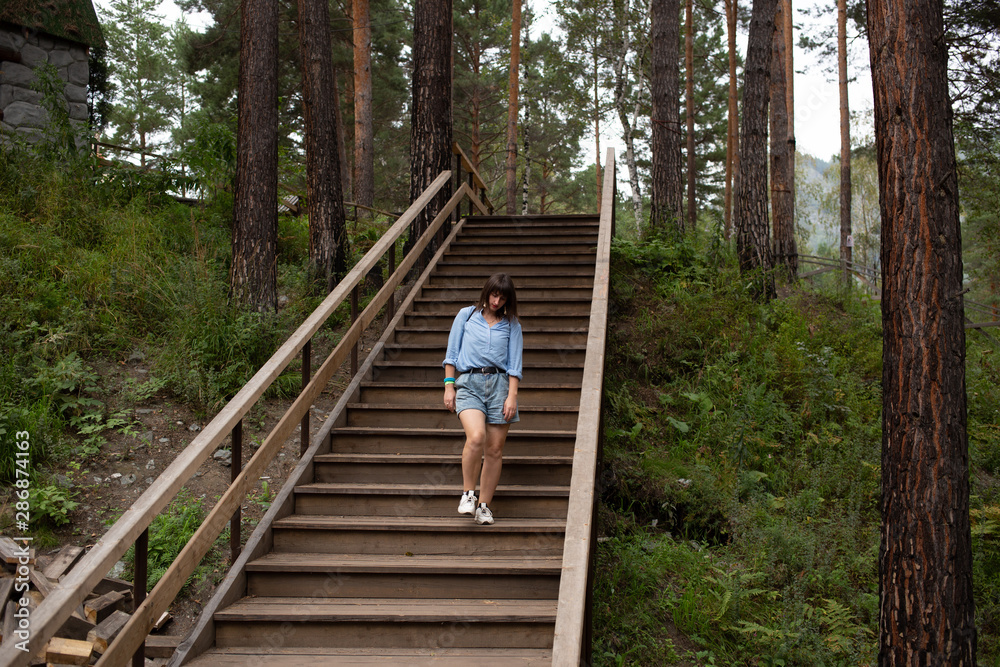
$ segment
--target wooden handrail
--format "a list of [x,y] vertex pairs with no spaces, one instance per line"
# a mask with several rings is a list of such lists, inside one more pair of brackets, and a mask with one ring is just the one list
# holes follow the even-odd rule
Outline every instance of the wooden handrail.
[[[410,224],[448,182],[452,172],[444,171],[431,184],[237,394],[175,459],[43,601],[33,613],[27,653],[17,649],[12,642],[4,642],[0,649],[0,665],[24,666],[57,631],[74,610],[174,497],[212,451],[216,449],[239,421],[381,258],[408,229]],[[164,602],[168,589],[181,587],[214,541],[259,474],[291,433],[308,407],[326,382],[320,379],[335,372],[328,367],[345,357],[375,313],[388,299],[388,285],[401,281],[403,265],[412,266],[423,246],[417,244],[373,302],[380,304],[353,325],[323,366],[268,437],[236,482],[229,489],[129,623],[130,635],[122,632],[117,641],[134,645],[127,655],[120,649],[106,653],[100,665],[123,664],[145,637],[152,623],[150,610],[169,604],[173,597]],[[479,209],[485,211],[485,207],[467,186],[459,189],[431,225],[436,231],[464,195],[468,196]],[[210,539],[206,526],[217,527],[221,515],[221,526]]]
[[609,304],[610,254],[614,223],[616,173],[614,149],[607,150],[601,201],[611,203],[601,209],[594,283],[573,463],[552,657],[552,666],[575,667],[581,664],[585,641],[589,640],[589,570],[594,543],[595,493],[597,467],[601,440],[602,423],[601,416],[607,323]]
[[462,169],[466,172],[472,175],[474,187],[482,192],[487,207],[493,209],[492,205],[485,193],[487,187],[484,181],[481,177],[477,169],[472,164],[461,147],[457,142],[453,142],[452,148],[452,152],[459,157],[461,161]]

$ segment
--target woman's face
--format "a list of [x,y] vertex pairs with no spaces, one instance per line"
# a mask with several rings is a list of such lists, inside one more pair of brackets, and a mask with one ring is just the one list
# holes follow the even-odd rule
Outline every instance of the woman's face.
[[506,297],[500,292],[494,292],[490,294],[489,301],[489,307],[490,311],[495,312],[504,306],[506,302]]

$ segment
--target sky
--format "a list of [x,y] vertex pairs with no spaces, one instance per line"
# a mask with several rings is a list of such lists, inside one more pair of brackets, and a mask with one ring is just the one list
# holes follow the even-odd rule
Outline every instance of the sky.
[[[794,52],[795,133],[798,151],[826,161],[840,152],[839,111],[839,94],[834,63],[820,63],[816,56],[796,45]],[[852,111],[863,116],[872,108],[872,91],[866,49],[863,45],[855,45],[848,67],[850,75],[854,80],[849,84],[849,98]],[[525,0],[538,15],[537,30],[552,32],[555,22],[550,0]],[[602,133],[602,152],[609,146],[616,148],[616,153],[623,154],[624,150],[621,140],[621,128],[613,118],[609,118],[610,122]],[[827,3],[822,0],[793,0],[796,27],[811,25],[811,20],[800,15],[799,10]],[[172,0],[163,0],[160,13],[168,24],[178,20],[182,14]],[[592,164],[594,160],[594,143],[591,137],[582,142],[585,151],[584,164]],[[196,29],[207,21],[206,16],[188,15],[188,24]],[[103,18],[110,0],[95,0],[95,4]],[[871,133],[871,128],[863,124],[851,131],[856,135]],[[738,47],[745,55],[746,33],[738,37]],[[741,11],[749,11],[750,0],[740,0]],[[834,21],[832,14],[824,20]]]

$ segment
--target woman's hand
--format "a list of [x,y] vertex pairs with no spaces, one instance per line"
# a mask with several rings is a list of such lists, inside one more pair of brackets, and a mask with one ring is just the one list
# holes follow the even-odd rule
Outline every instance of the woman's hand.
[[456,408],[456,390],[453,383],[446,383],[444,390],[444,405],[447,410],[454,412]]
[[503,416],[505,421],[511,421],[517,412],[517,400],[516,396],[509,395],[505,400],[503,410]]

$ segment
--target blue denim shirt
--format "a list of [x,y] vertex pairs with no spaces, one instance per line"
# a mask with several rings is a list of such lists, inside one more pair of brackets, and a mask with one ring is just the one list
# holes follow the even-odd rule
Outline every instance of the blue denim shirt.
[[521,324],[516,321],[512,323],[506,319],[502,319],[490,328],[481,312],[472,313],[473,305],[460,310],[453,322],[449,336],[446,356],[442,365],[452,364],[458,373],[467,372],[470,368],[494,366],[506,370],[507,374],[518,378],[522,378],[523,340]]

